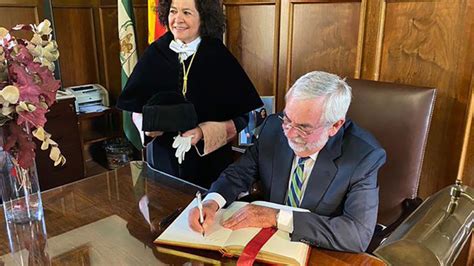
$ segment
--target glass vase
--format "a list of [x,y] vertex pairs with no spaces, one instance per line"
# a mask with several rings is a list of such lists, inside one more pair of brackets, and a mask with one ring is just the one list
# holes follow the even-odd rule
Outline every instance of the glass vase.
[[2,202],[4,210],[5,218],[8,223],[27,223],[31,221],[43,219],[43,210],[36,167],[35,163],[33,162],[32,166],[27,169],[20,167],[15,158],[8,152],[3,149],[4,145],[5,136],[3,136],[4,130],[0,128],[0,182]]
[[6,265],[51,265],[50,257],[48,253],[46,228],[44,219],[19,224],[17,223],[7,223],[6,225],[10,250],[10,254],[7,256],[2,256]]

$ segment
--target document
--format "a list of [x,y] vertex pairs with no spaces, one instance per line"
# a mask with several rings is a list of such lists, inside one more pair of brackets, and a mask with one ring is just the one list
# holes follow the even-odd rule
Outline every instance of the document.
[[[227,219],[238,210],[248,204],[253,204],[280,209],[285,209],[295,211],[309,211],[302,209],[261,201],[257,201],[250,203],[237,201],[231,204],[228,208],[219,210],[216,214],[215,223],[206,232],[205,238],[201,234],[192,230],[188,224],[188,218],[189,210],[197,205],[194,199],[176,219],[155,241],[155,243],[200,249],[213,250],[218,251],[226,255],[239,256],[247,244],[260,230],[260,228],[245,228],[233,231],[222,226],[222,222]],[[279,230],[265,243],[255,259],[263,262],[293,265],[305,265],[309,256],[310,248],[307,244],[299,242],[291,242],[289,233]]]

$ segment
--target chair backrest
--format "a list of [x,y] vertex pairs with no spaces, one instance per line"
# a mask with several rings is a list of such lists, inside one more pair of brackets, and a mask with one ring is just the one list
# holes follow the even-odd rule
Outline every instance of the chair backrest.
[[391,225],[402,213],[402,202],[406,199],[416,198],[423,160],[436,94],[436,89],[395,84],[382,82],[359,80],[346,80],[353,90],[353,100],[348,112],[348,117],[374,135],[388,154],[386,163],[379,172],[378,179],[380,200],[379,202],[378,223],[385,225]]

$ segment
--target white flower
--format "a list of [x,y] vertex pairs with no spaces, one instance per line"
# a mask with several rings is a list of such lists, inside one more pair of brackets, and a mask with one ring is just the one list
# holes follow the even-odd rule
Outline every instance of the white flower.
[[57,45],[56,41],[52,40],[54,41],[49,41],[44,48],[45,50],[44,57],[49,61],[56,61],[59,57],[58,45]]
[[16,104],[19,98],[19,90],[16,86],[10,85],[9,85],[0,90],[0,104],[4,104],[7,103],[12,104]]
[[58,48],[56,41],[46,41],[44,47],[40,45],[35,46],[30,43],[31,44],[28,44],[27,48],[32,55],[33,55],[34,59],[33,61],[36,62],[41,63],[42,66],[45,66],[52,71],[54,71],[55,66],[52,62],[56,61],[59,57],[59,53]]
[[16,112],[18,113],[24,111],[30,112],[34,112],[36,110],[36,106],[33,105],[33,104],[25,102],[26,101],[20,101],[18,105],[16,107]]
[[0,48],[0,82],[5,81],[8,79],[8,75],[6,63],[6,60],[3,47],[1,45]]
[[52,32],[51,25],[50,21],[46,19],[44,21],[39,24],[36,28],[36,33],[42,35],[48,35]]
[[9,37],[9,32],[6,28],[0,27],[0,45],[3,45],[3,39],[5,39]]
[[30,43],[37,45],[42,45],[43,41],[44,40],[40,37],[42,36],[36,33],[35,32],[31,40],[30,39]]

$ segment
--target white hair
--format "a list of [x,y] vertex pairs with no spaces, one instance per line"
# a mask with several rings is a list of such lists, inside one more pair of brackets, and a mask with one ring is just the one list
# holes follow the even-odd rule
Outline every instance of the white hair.
[[314,71],[306,74],[299,78],[290,89],[285,96],[286,101],[291,97],[292,99],[303,100],[314,99],[320,97],[325,97],[325,104],[322,119],[329,124],[333,124],[339,120],[345,118],[348,109],[352,98],[351,88],[345,81],[345,80],[336,75],[321,71]]

